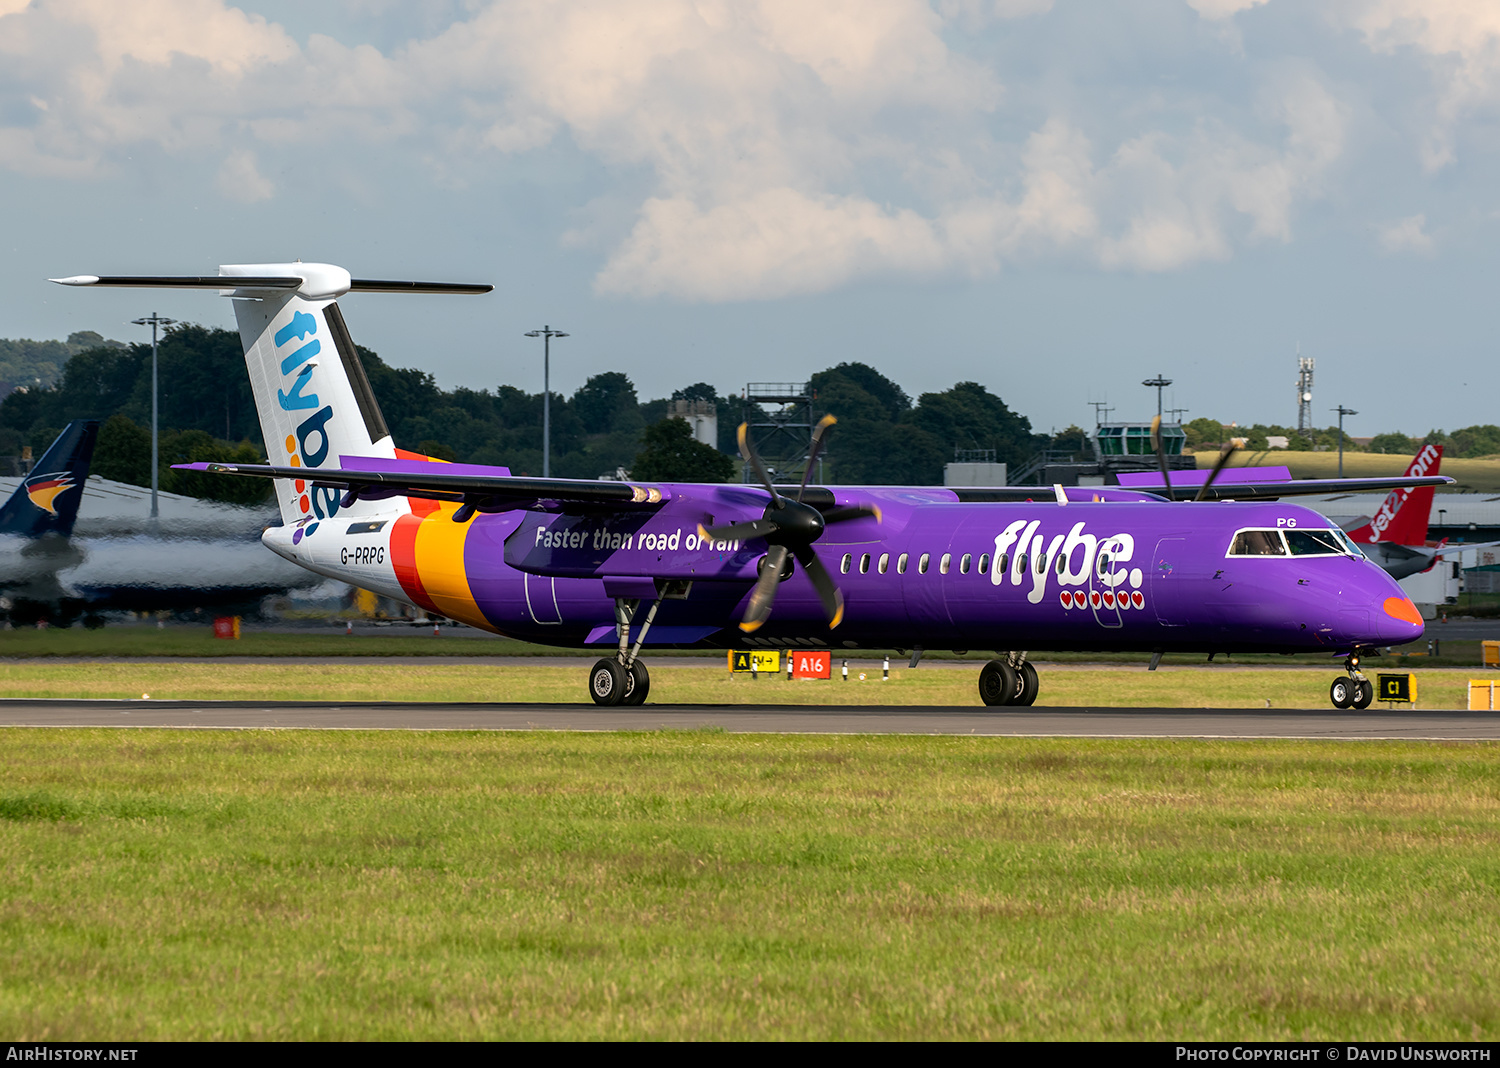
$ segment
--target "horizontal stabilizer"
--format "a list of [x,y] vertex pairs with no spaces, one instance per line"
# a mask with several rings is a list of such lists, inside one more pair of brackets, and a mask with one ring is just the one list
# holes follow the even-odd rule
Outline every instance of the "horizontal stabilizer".
[[344,269],[320,264],[275,264],[222,268],[226,273],[210,276],[112,276],[80,275],[48,280],[67,286],[129,287],[163,289],[201,289],[223,291],[300,291],[303,296],[312,299],[327,299],[351,292],[476,295],[493,292],[493,285],[482,284],[350,278]]
[[81,275],[65,278],[48,279],[56,283],[71,286],[113,286],[122,287],[219,290],[241,288],[272,289],[297,289],[304,281],[299,277],[242,277],[228,278],[221,276],[104,276]]

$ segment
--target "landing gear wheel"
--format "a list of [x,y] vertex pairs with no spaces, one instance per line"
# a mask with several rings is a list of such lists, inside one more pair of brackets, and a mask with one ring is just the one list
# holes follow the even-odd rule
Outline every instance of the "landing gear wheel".
[[988,706],[999,706],[1013,703],[1013,698],[1017,695],[1019,682],[1016,671],[1007,663],[1001,660],[993,660],[986,663],[981,670],[979,678],[979,691],[982,702]]
[[1335,679],[1330,687],[1330,698],[1334,707],[1340,709],[1347,709],[1352,705],[1356,697],[1354,681],[1348,678],[1342,677]]
[[597,705],[611,706],[620,704],[626,695],[627,689],[627,671],[616,659],[601,659],[592,668],[589,677],[589,693]]
[[1029,661],[1023,663],[1017,673],[1019,677],[1017,693],[1010,703],[1014,705],[1029,706],[1033,705],[1039,691],[1039,679],[1037,671]]
[[1352,707],[1356,709],[1367,709],[1372,702],[1373,698],[1373,684],[1367,679],[1358,680],[1356,689],[1357,691],[1352,702]]
[[643,705],[650,690],[650,679],[649,674],[643,662],[636,660],[627,670],[625,686],[625,692],[620,704],[631,706]]

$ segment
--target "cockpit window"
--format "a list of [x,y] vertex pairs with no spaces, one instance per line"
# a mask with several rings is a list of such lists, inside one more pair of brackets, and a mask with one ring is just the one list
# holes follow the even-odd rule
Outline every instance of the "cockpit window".
[[1288,555],[1279,530],[1247,530],[1237,533],[1230,551],[1230,556],[1283,556]]
[[1342,555],[1346,553],[1341,537],[1333,530],[1287,530],[1285,536],[1292,555],[1297,556],[1320,555]]
[[1360,552],[1339,529],[1284,529],[1242,530],[1236,534],[1228,555],[1263,557],[1351,555],[1360,557]]

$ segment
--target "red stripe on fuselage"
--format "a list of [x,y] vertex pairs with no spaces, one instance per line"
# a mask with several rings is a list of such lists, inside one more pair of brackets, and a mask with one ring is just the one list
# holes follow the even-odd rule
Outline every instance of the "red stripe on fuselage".
[[438,510],[438,502],[426,500],[408,498],[413,513],[397,518],[391,534],[390,547],[393,570],[404,591],[414,603],[431,612],[437,613],[438,609],[427,593],[416,564],[415,555],[415,542],[418,530],[425,517]]
[[[391,535],[391,557],[394,572],[403,589],[414,603],[431,612],[437,613],[438,609],[427,593],[415,562],[415,541],[418,529],[424,518],[437,511],[439,507],[438,502],[408,497],[411,514],[398,518]],[[445,462],[423,454],[397,448],[395,452],[398,459],[427,461],[437,463]]]

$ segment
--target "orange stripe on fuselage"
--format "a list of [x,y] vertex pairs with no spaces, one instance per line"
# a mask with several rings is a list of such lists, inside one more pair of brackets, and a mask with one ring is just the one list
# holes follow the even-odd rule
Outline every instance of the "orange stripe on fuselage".
[[[464,547],[469,525],[451,521],[459,505],[408,497],[412,513],[397,520],[390,540],[393,569],[403,589],[415,603],[428,610],[476,626],[489,627],[469,587],[464,562]],[[397,448],[397,458],[442,463],[447,461]]]
[[489,625],[476,602],[468,581],[465,565],[465,543],[471,524],[453,522],[452,517],[458,509],[458,504],[443,502],[430,514],[420,520],[415,530],[414,549],[416,567],[422,587],[440,614],[474,626],[489,629]]

